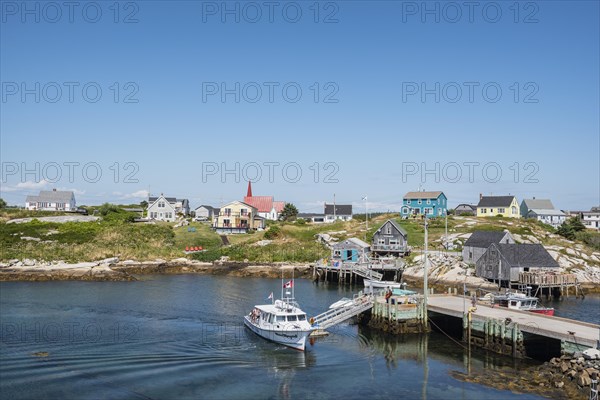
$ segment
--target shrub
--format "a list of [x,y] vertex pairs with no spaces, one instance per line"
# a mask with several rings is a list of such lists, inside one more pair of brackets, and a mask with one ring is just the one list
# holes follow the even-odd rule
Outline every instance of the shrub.
[[273,225],[265,232],[264,237],[266,239],[271,240],[281,236],[281,229],[279,226],[275,225]]

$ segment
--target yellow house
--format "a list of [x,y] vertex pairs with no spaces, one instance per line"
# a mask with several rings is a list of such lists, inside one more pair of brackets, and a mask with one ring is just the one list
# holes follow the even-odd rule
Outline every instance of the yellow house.
[[480,195],[480,200],[477,206],[476,215],[478,217],[490,217],[499,215],[510,218],[521,218],[519,205],[515,196],[484,196]]
[[218,216],[215,216],[213,222],[213,227],[219,234],[242,233],[247,233],[249,230],[254,229],[264,228],[264,219],[258,215],[258,209],[246,203],[239,201],[234,201],[224,205],[220,208]]

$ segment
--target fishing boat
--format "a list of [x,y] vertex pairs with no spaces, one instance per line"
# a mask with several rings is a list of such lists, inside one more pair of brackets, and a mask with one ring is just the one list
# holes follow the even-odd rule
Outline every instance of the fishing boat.
[[282,299],[273,301],[273,293],[268,297],[272,300],[272,304],[256,305],[252,311],[244,317],[244,325],[255,333],[265,339],[299,350],[304,351],[307,337],[316,329],[312,327],[308,320],[305,312],[301,310],[293,295],[288,289],[293,289],[294,280],[292,280],[281,286],[286,290],[284,298],[282,289]]
[[523,311],[527,311],[552,316],[554,315],[554,308],[544,307],[538,304],[538,298],[519,292],[509,292],[505,294],[493,296],[493,304],[494,304],[511,309],[515,309]]

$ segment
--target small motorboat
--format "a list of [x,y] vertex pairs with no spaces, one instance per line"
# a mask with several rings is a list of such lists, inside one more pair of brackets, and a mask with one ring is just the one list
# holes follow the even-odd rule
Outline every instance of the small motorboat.
[[365,288],[367,288],[366,292],[370,292],[374,290],[385,289],[389,288],[392,289],[399,289],[402,287],[402,283],[397,282],[393,281],[382,281],[364,278],[364,284]]
[[[299,350],[304,351],[307,337],[317,328],[312,327],[307,318],[306,313],[302,311],[290,292],[286,290],[286,297],[279,300],[275,300],[272,304],[256,305],[252,311],[244,317],[244,325],[255,333],[265,339]],[[286,288],[293,288],[293,280],[283,285]],[[272,293],[270,298],[273,299]]]
[[511,309],[515,309],[523,311],[527,311],[552,316],[554,315],[554,308],[549,308],[541,306],[537,303],[539,299],[519,292],[509,292],[505,294],[493,296],[493,304]]

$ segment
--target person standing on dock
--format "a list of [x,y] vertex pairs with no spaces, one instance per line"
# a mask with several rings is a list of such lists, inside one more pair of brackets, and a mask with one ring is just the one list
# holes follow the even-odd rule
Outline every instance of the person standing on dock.
[[389,286],[388,285],[385,296],[386,303],[389,303],[389,299],[391,298],[392,294],[392,292]]
[[476,295],[474,294],[473,293],[471,300],[472,306],[475,310],[476,309],[477,301]]

